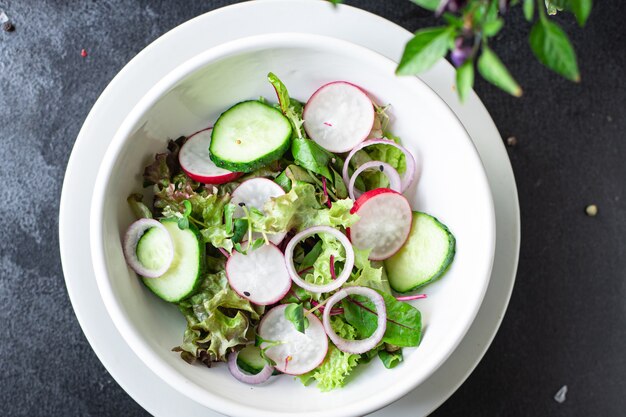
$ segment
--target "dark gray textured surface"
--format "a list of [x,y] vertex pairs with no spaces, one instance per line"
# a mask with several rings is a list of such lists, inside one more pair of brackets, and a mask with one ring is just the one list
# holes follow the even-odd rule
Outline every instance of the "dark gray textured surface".
[[[575,86],[542,68],[532,57],[525,40],[528,27],[517,10],[508,19],[510,24],[494,47],[525,88],[524,98],[514,100],[481,81],[476,87],[504,137],[515,134],[520,144],[509,152],[518,183],[522,214],[522,252],[516,288],[500,331],[481,364],[454,396],[436,412],[436,416],[622,416],[626,407],[626,168],[626,32],[620,0],[598,2],[586,29],[579,30],[571,17],[559,18],[577,46],[583,82]],[[0,180],[2,238],[0,242],[0,406],[2,415],[138,416],[146,413],[114,382],[92,352],[77,323],[66,294],[58,251],[57,221],[62,179],[71,148],[84,118],[102,90],[122,66],[151,41],[182,22],[231,1],[77,1],[32,0],[0,2],[15,23],[15,33],[0,32]],[[403,0],[351,2],[413,30],[435,22],[431,15]],[[551,397],[564,383],[570,387],[566,403],[557,404]],[[594,219],[584,215],[584,206],[596,203],[601,211]],[[87,59],[80,58],[81,47],[89,50]]]

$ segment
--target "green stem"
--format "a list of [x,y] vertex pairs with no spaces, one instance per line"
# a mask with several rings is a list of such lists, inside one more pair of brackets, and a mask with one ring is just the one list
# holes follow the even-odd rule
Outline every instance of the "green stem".
[[544,22],[547,20],[547,16],[545,8],[546,8],[545,4],[545,0],[537,0],[537,4],[539,16],[542,22]]

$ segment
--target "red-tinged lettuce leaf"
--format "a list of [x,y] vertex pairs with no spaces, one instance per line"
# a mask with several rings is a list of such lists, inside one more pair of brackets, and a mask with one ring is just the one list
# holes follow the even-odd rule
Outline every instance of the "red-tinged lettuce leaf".
[[[398,301],[391,295],[381,291],[377,291],[384,297],[387,313],[387,328],[383,338],[383,342],[400,347],[411,347],[418,346],[421,340],[421,315],[419,311],[408,303]],[[366,338],[373,334],[377,326],[377,318],[375,306],[369,299],[359,296],[351,296],[343,300],[342,304],[346,321],[356,329],[360,338]]]
[[178,174],[181,170],[178,160],[178,155],[180,148],[185,142],[187,138],[182,136],[175,140],[170,140],[168,144],[168,152],[164,153],[159,153],[155,155],[155,161],[144,169],[144,187],[156,184],[166,186],[170,184],[174,176]]

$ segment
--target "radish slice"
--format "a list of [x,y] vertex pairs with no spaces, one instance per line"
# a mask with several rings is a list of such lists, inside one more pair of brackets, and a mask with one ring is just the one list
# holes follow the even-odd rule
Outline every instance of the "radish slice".
[[356,152],[368,146],[379,144],[389,145],[395,147],[403,152],[406,158],[406,170],[402,178],[402,183],[400,192],[403,193],[412,185],[416,178],[417,165],[414,157],[411,152],[402,146],[389,139],[370,139],[372,140],[367,140],[359,144],[353,148],[346,158],[343,166],[342,175],[343,179],[346,184],[349,184],[350,178],[348,174],[349,165],[350,161]]
[[[138,274],[143,277],[150,278],[156,278],[164,274],[170,267],[174,257],[174,249],[172,240],[166,228],[159,222],[153,219],[139,219],[130,225],[126,232],[123,242],[123,249],[126,260],[129,266]],[[137,256],[136,250],[140,239],[146,232],[153,228],[158,229],[160,233],[164,233],[162,241],[163,246],[159,248],[159,255],[163,260],[158,268],[154,269],[148,267],[141,263]]]
[[228,366],[229,370],[234,377],[241,382],[253,385],[263,383],[269,379],[273,372],[274,368],[267,364],[259,373],[255,374],[248,374],[243,372],[239,367],[237,363],[237,358],[239,354],[239,350],[235,352],[231,352],[228,357]]
[[[366,287],[360,287],[356,286],[342,289],[336,293],[327,301],[323,315],[323,321],[326,332],[331,340],[341,351],[356,354],[360,354],[375,348],[382,339],[386,330],[386,322],[387,318],[385,302],[382,296],[374,290]],[[348,340],[338,336],[332,327],[330,319],[333,307],[340,301],[351,294],[364,296],[370,299],[374,304],[376,308],[377,320],[377,327],[374,333],[366,339],[358,340]]]
[[[315,293],[323,293],[332,291],[342,286],[348,279],[352,271],[354,264],[354,252],[351,244],[347,237],[338,230],[328,226],[315,226],[307,229],[299,233],[292,238],[285,249],[285,258],[287,269],[291,278],[297,285],[306,290]],[[297,271],[293,262],[293,256],[296,245],[301,241],[313,235],[323,233],[331,234],[345,247],[346,253],[346,258],[342,272],[336,278],[326,285],[318,285],[310,283],[301,278]]]
[[303,113],[304,127],[309,137],[325,149],[336,153],[347,152],[367,137],[372,129],[374,123],[375,113],[374,107],[372,102],[365,92],[355,85],[344,81],[336,81],[320,87],[311,97],[306,104]]
[[[242,182],[232,193],[231,203],[238,205],[234,213],[235,218],[245,217],[245,212],[241,205],[242,203],[249,207],[253,207],[263,212],[263,207],[266,202],[273,198],[285,195],[284,190],[277,183],[265,178],[255,178]],[[267,234],[269,241],[277,245],[284,239],[286,232],[272,234]],[[253,240],[263,236],[259,233],[253,233]]]
[[201,183],[210,184],[222,184],[236,179],[243,175],[243,173],[233,172],[217,167],[210,158],[209,153],[209,148],[211,140],[211,128],[207,128],[191,135],[179,151],[179,162],[183,171],[192,179]]
[[370,260],[384,260],[395,254],[404,244],[408,238],[412,224],[412,211],[407,199],[401,194],[388,188],[379,188],[366,192],[356,200],[350,213],[359,215],[359,219],[348,231],[348,236],[355,247],[361,249],[371,249]]
[[401,191],[401,180],[398,171],[387,163],[379,161],[370,161],[361,165],[353,174],[348,184],[348,190],[350,198],[355,199],[361,196],[364,192],[355,188],[355,181],[362,172],[368,169],[378,169],[386,175],[390,183],[390,189],[399,192]]
[[[299,332],[291,321],[285,317],[285,311],[286,305],[280,305],[268,311],[262,319],[258,327],[258,334],[263,340],[279,342],[281,343],[267,349],[265,354],[276,363],[275,368],[284,373],[292,375],[300,375],[310,371],[320,365],[326,355],[328,348],[328,339],[321,321],[313,314],[306,315],[309,324],[304,333]],[[262,349],[270,345],[264,342],[259,345]]]
[[285,264],[285,258],[281,251],[275,246],[271,244],[262,246],[245,255],[239,252],[233,251],[226,264],[226,273],[229,283],[233,290],[243,297],[258,305],[269,305],[277,302],[287,294],[291,286],[291,280]]

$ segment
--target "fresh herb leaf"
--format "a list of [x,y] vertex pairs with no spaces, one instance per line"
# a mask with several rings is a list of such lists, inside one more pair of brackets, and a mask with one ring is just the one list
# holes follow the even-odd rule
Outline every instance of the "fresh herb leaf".
[[265,244],[265,239],[261,238],[257,238],[259,239],[254,240],[249,248],[250,251],[253,251],[259,248]]
[[578,23],[580,27],[583,27],[586,23],[591,12],[592,6],[592,0],[570,0],[570,6],[571,10],[575,16]]
[[461,102],[464,102],[473,87],[475,74],[474,66],[474,62],[471,60],[467,60],[462,66],[457,69],[456,76],[457,89]]
[[523,7],[524,15],[527,21],[530,22],[532,21],[534,14],[534,12],[535,0],[524,0]]
[[[421,315],[419,311],[408,303],[398,301],[391,295],[384,292],[378,291],[384,298],[387,311],[387,328],[383,338],[383,342],[402,347],[413,347],[419,345],[421,338]],[[377,316],[374,304],[369,299],[359,296],[351,296],[343,300],[344,315],[348,323],[355,327],[361,338],[365,338],[371,336],[377,328]]]
[[530,45],[533,52],[539,61],[549,68],[570,80],[576,82],[580,82],[580,75],[574,50],[565,32],[556,24],[543,17],[536,22],[533,27],[530,34]]
[[492,37],[496,35],[501,30],[504,25],[504,20],[500,18],[496,18],[496,19],[486,22],[484,26],[483,27],[483,31],[484,35],[488,37]]
[[393,352],[389,352],[385,350],[381,350],[378,352],[378,356],[387,370],[395,367],[403,361],[402,349],[400,349]]
[[415,35],[407,44],[400,62],[395,72],[400,75],[415,75],[429,69],[440,59],[444,57],[449,47],[454,34],[454,30],[448,27],[438,27],[418,30]]
[[278,98],[281,111],[285,114],[289,109],[290,103],[290,99],[287,88],[277,76],[271,72],[267,75],[269,83],[270,82],[274,88]]
[[309,139],[299,138],[293,139],[291,150],[296,164],[300,166],[325,177],[330,180],[334,179],[328,167],[333,155],[319,146],[317,143]]
[[441,2],[441,0],[412,0],[410,1],[421,7],[431,11],[436,11],[438,7]]
[[486,46],[483,46],[483,50],[478,60],[477,66],[481,76],[494,85],[500,88],[506,92],[517,97],[522,96],[522,89],[511,75],[502,62],[492,50]]
[[293,303],[287,305],[284,313],[286,319],[290,321],[299,332],[304,333],[306,328],[310,325],[308,319],[304,315],[304,309],[302,304],[297,304]]

